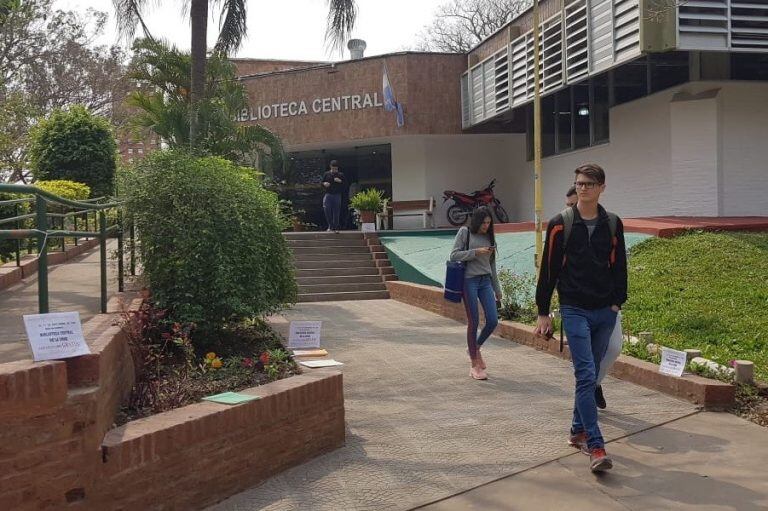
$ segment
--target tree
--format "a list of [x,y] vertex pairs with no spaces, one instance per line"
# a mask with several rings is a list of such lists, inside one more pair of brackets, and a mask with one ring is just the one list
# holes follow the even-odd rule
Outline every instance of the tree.
[[19,182],[28,182],[26,173],[28,160],[29,132],[41,110],[31,103],[19,92],[7,94],[4,101],[0,101],[0,181]]
[[421,35],[417,47],[423,51],[437,51],[455,53],[466,53],[500,29],[533,4],[531,0],[451,0],[437,8],[434,21],[425,28]]
[[[149,129],[157,134],[173,149],[189,146],[190,75],[191,59],[190,54],[155,40],[141,39],[134,44],[134,58],[129,76],[143,86],[129,94],[125,104],[135,111],[129,122],[136,130]],[[236,79],[235,65],[215,54],[208,61],[204,96],[198,107],[199,128],[197,149],[200,153],[221,156],[231,161],[251,167],[258,167],[268,158],[286,164],[283,147],[279,138],[266,128],[257,125],[247,126],[239,125],[233,120],[235,115],[248,105],[244,85]]]
[[114,177],[116,166],[116,145],[109,122],[105,118],[94,116],[84,107],[76,105],[66,110],[55,110],[48,119],[41,120],[31,133],[30,161],[35,179],[57,180],[62,179],[76,181],[88,185],[95,196],[111,196],[114,189]]
[[[208,18],[209,0],[190,0],[184,4],[191,21],[191,51],[189,128],[190,132],[189,140],[192,147],[197,144],[200,122],[199,115],[199,107],[204,98],[206,77],[207,51],[206,42]],[[214,52],[225,57],[239,48],[247,32],[246,0],[215,0],[214,5],[221,4],[219,32]],[[331,41],[334,47],[339,48],[350,34],[356,17],[355,0],[327,0],[329,5],[327,32],[327,39]],[[113,0],[121,32],[128,37],[133,37],[139,24],[147,38],[153,39],[146,26],[142,13],[151,1],[147,0]]]

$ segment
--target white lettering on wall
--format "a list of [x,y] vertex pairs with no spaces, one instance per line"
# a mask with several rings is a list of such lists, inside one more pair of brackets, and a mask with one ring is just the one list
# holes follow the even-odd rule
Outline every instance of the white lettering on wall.
[[[333,97],[315,98],[309,102],[312,114],[322,114],[352,110],[376,108],[383,107],[383,103],[376,92],[363,94],[344,95]],[[243,109],[235,115],[234,120],[238,122],[254,121],[297,116],[308,115],[310,110],[307,101],[302,100],[264,105],[253,106]]]

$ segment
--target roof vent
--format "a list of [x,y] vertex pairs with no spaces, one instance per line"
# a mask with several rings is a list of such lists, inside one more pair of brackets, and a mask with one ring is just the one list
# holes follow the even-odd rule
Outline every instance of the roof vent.
[[347,46],[350,52],[350,56],[352,60],[355,60],[363,58],[365,49],[366,49],[367,45],[365,41],[361,39],[352,39],[348,41]]

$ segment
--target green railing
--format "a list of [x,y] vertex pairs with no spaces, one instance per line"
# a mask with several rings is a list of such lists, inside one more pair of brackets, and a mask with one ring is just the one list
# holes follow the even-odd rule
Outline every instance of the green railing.
[[[117,238],[118,287],[121,293],[124,289],[124,239],[122,202],[103,203],[104,198],[75,201],[63,198],[30,185],[20,185],[0,184],[0,193],[32,196],[0,201],[0,206],[13,206],[14,210],[13,216],[0,219],[0,241],[6,239],[16,240],[15,251],[16,266],[21,266],[22,240],[29,239],[36,240],[35,246],[38,256],[38,300],[40,313],[49,313],[48,268],[48,254],[54,246],[48,240],[61,238],[61,243],[57,248],[62,251],[66,249],[65,238],[73,238],[76,246],[80,238],[98,238],[100,243],[100,266],[101,312],[105,313],[107,309],[107,238]],[[133,229],[131,229],[130,260],[131,275],[135,275],[135,250],[133,240]],[[107,213],[110,209],[115,211],[115,224],[107,226]],[[27,252],[32,253],[32,244],[27,244]],[[24,213],[27,209],[32,210],[34,206],[34,212]],[[9,223],[13,225],[13,229],[8,228]]]

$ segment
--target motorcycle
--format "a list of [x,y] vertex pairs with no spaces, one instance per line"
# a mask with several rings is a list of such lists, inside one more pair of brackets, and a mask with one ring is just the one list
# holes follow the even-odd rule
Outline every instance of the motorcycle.
[[484,206],[489,206],[495,214],[498,222],[503,223],[509,222],[509,218],[505,209],[501,206],[500,201],[494,196],[495,179],[493,179],[485,189],[468,194],[463,193],[452,190],[448,190],[444,191],[443,201],[444,203],[450,199],[454,201],[454,204],[450,205],[447,211],[447,218],[450,224],[454,226],[460,226],[465,224],[468,218],[477,207]]

